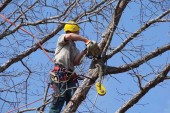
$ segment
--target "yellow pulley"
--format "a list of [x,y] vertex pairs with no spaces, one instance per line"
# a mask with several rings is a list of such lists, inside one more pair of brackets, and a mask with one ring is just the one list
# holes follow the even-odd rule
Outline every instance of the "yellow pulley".
[[95,86],[96,84],[96,88],[97,92],[100,96],[104,96],[106,93],[106,88],[100,83],[102,82],[96,82]]

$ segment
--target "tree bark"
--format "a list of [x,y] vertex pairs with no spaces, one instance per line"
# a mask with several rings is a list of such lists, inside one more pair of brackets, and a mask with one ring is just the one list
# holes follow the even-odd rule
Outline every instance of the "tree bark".
[[7,1],[3,1],[5,2],[1,4],[0,7],[0,13],[9,3],[13,0],[5,0]]
[[90,79],[88,78],[84,79],[84,80],[81,85],[81,86],[78,87],[78,88],[72,97],[70,102],[68,103],[63,112],[64,113],[69,113],[76,112],[76,111],[78,107],[84,99],[85,99],[88,92],[97,79],[98,78],[98,74],[97,69],[90,69],[90,70],[87,74],[86,76],[92,78]]

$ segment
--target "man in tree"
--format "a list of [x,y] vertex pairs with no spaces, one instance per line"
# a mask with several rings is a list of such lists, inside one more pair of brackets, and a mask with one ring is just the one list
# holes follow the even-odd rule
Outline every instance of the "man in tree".
[[[61,109],[66,101],[66,105],[69,102],[76,89],[76,84],[75,80],[74,82],[75,78],[71,76],[75,75],[73,74],[74,70],[74,66],[79,65],[80,65],[82,57],[86,54],[86,50],[84,50],[80,53],[75,44],[75,41],[83,41],[86,45],[90,43],[91,41],[79,35],[79,32],[80,28],[77,23],[73,21],[69,21],[64,27],[64,32],[67,34],[63,34],[58,38],[57,47],[55,53],[55,66],[54,71],[57,78],[55,83],[53,79],[52,78],[52,83],[54,90],[54,95],[55,97],[51,105],[50,109],[50,113],[60,113]],[[69,73],[70,72],[72,73]]]

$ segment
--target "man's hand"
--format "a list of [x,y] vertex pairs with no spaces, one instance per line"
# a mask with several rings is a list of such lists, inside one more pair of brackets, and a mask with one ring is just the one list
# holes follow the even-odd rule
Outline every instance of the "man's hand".
[[98,48],[98,43],[97,43],[93,40],[92,40],[86,45],[87,47],[87,56],[99,57],[97,56],[100,55],[101,51],[99,47]]

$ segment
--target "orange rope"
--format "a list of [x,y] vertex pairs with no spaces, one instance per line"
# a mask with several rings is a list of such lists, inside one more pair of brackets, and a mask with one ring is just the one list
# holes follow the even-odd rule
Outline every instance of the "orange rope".
[[[33,37],[36,42],[40,47],[49,59],[50,60],[54,63],[54,61],[45,50],[41,44],[40,43],[38,39],[32,34],[24,29],[25,28],[20,27],[19,29],[20,29],[26,33]],[[11,24],[15,26],[18,26],[13,22],[11,21],[1,14],[0,15],[5,21],[10,23]]]
[[[6,112],[6,113],[10,113],[14,111],[18,110],[27,106],[35,103],[43,99],[43,97],[30,103],[24,105],[20,107],[14,109]],[[49,94],[48,96],[47,94],[47,97],[52,95],[53,94]]]

